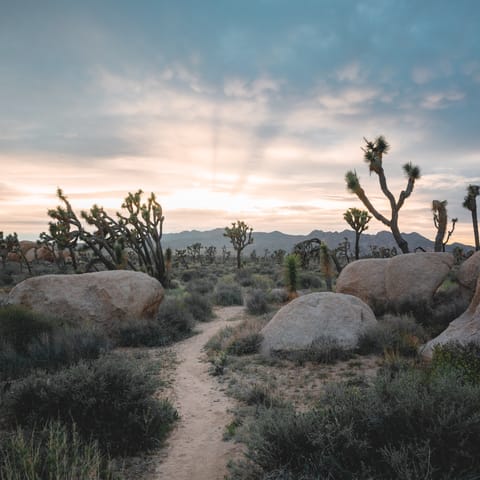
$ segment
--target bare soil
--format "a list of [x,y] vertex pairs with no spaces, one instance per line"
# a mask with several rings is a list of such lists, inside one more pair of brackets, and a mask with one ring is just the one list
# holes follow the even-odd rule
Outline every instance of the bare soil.
[[149,356],[163,365],[160,375],[166,386],[158,393],[163,397],[168,397],[178,410],[180,418],[170,435],[164,448],[140,458],[130,459],[125,472],[127,480],[223,480],[227,472],[227,463],[242,456],[243,444],[224,439],[227,425],[238,419],[234,414],[240,404],[233,398],[236,389],[245,389],[248,385],[261,384],[277,397],[289,402],[301,410],[309,408],[315,404],[326,384],[334,381],[373,377],[379,365],[379,357],[371,356],[358,358],[332,365],[305,364],[297,365],[290,361],[266,362],[258,355],[231,358],[232,363],[223,376],[214,378],[209,372],[210,366],[203,348],[209,339],[227,325],[233,326],[248,317],[243,307],[222,307],[215,310],[216,317],[212,322],[197,324],[197,334],[167,349],[161,348],[148,349]]
[[160,348],[147,349],[149,356],[154,360],[159,360],[163,366],[160,377],[167,384],[159,394],[170,399],[178,411],[180,417],[174,429],[169,436],[166,446],[160,450],[141,457],[129,459],[125,467],[127,479],[164,480],[223,480],[227,472],[226,466],[229,460],[240,454],[242,446],[232,441],[223,439],[225,428],[232,420],[235,401],[226,395],[223,387],[209,372],[210,365],[203,350],[205,343],[218,331],[228,325],[235,325],[244,318],[244,308],[235,306],[215,309],[216,318],[211,322],[198,324],[196,328],[197,334],[176,344],[167,350]]
[[180,415],[180,421],[169,439],[168,446],[164,452],[165,458],[158,467],[154,478],[160,480],[166,479],[185,480],[222,480],[225,476],[227,462],[239,451],[240,446],[230,441],[222,440],[226,425],[232,420],[232,414],[228,411],[234,407],[234,401],[226,396],[221,386],[208,372],[209,364],[202,349],[209,338],[236,318],[241,319],[244,307],[227,307],[216,310],[216,320],[198,326],[199,333],[175,346],[178,363],[174,385],[175,405]]

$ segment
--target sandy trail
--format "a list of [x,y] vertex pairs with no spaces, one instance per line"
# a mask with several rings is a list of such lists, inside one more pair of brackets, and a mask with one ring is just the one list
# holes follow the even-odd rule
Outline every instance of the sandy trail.
[[180,420],[169,438],[163,462],[156,468],[155,480],[223,480],[227,472],[226,463],[241,449],[239,445],[222,440],[225,427],[231,421],[232,415],[227,411],[234,406],[234,401],[223,393],[219,384],[208,374],[209,364],[202,349],[209,338],[222,328],[237,323],[228,320],[241,316],[244,307],[225,307],[216,311],[217,317],[214,321],[198,325],[199,334],[179,343],[175,346],[178,362],[175,381],[173,387],[176,407],[180,415]]

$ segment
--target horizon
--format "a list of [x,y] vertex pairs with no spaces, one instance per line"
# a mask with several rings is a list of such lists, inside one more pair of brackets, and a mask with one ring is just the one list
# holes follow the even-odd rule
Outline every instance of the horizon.
[[[473,244],[472,216],[462,205],[468,184],[480,184],[480,138],[477,131],[480,106],[480,37],[478,27],[480,4],[474,0],[414,2],[304,0],[298,5],[285,0],[247,0],[243,2],[145,1],[135,4],[122,0],[71,2],[25,0],[4,5],[0,22],[0,97],[3,107],[0,116],[0,160],[3,164],[0,185],[0,231],[34,239],[48,228],[47,210],[59,204],[54,193],[61,187],[78,213],[96,203],[115,213],[129,191],[155,192],[165,214],[165,233],[223,228],[239,218],[257,230],[306,235],[313,230],[336,231],[349,230],[342,213],[351,207],[366,209],[354,194],[347,192],[344,177],[347,170],[356,170],[366,193],[376,208],[388,216],[388,203],[363,160],[362,141],[384,134],[392,149],[383,161],[388,183],[395,198],[406,185],[401,166],[408,162],[419,165],[422,175],[399,214],[400,231],[414,231],[430,239],[435,236],[431,207],[432,200],[448,200],[448,218],[459,218],[451,242]],[[367,234],[389,229],[372,218]]]

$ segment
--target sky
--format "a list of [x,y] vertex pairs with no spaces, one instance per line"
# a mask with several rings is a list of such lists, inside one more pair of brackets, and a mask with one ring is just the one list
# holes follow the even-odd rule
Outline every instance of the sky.
[[[129,191],[154,192],[165,211],[164,233],[223,227],[240,218],[255,230],[305,234],[315,229],[339,231],[349,228],[342,215],[350,207],[364,208],[355,195],[346,190],[345,172],[354,169],[372,203],[388,217],[390,211],[374,174],[370,176],[361,148],[366,138],[384,135],[392,147],[383,161],[389,187],[396,197],[407,184],[401,166],[408,162],[419,165],[422,175],[400,213],[400,230],[435,237],[431,208],[432,200],[447,200],[449,218],[459,218],[453,240],[473,244],[471,213],[461,206],[469,183],[480,184],[480,2],[473,0],[171,0],[76,0],[0,0],[0,231],[17,232],[20,238],[35,238],[49,227],[47,210],[59,204],[55,194],[60,186],[77,212],[97,204],[115,213]],[[369,233],[389,229],[376,220],[370,221]]]

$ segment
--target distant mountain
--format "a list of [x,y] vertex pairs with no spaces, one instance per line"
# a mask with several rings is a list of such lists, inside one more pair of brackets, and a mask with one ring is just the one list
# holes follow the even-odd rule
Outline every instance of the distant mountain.
[[[295,244],[308,239],[317,238],[326,243],[331,249],[336,247],[347,238],[354,249],[355,233],[351,230],[345,230],[341,232],[326,232],[319,230],[315,230],[307,235],[290,235],[278,231],[268,232],[253,232],[254,242],[243,251],[247,254],[256,249],[257,255],[262,255],[267,248],[271,253],[275,250],[282,249],[288,252],[292,251]],[[195,230],[163,234],[162,243],[163,248],[183,249],[197,242],[201,243],[203,247],[214,246],[219,250],[225,245],[231,251],[231,245],[229,239],[223,236],[224,228],[219,228],[207,231],[199,231]],[[370,246],[386,247],[390,248],[395,247],[399,250],[391,233],[386,231],[382,231],[375,234],[369,234],[363,233],[360,240],[360,249],[362,254],[370,254]],[[433,251],[434,242],[415,232],[402,235],[408,243],[411,251],[418,247],[422,248],[427,251]],[[452,251],[455,246],[459,246],[468,250],[474,247],[454,243],[447,246],[447,251]]]

